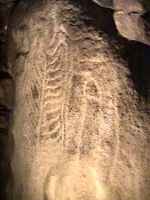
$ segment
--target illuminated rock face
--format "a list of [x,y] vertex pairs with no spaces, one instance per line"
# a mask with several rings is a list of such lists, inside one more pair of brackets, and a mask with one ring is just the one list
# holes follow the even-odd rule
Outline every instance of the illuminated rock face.
[[[11,52],[10,62],[14,61],[14,74],[16,81],[16,95],[14,117],[12,127],[15,143],[15,151],[12,163],[14,178],[14,200],[56,200],[148,200],[150,195],[149,151],[148,142],[148,131],[147,118],[138,112],[137,108],[138,104],[138,97],[129,78],[130,74],[126,67],[126,62],[121,59],[113,47],[110,38],[106,36],[103,32],[96,31],[92,25],[87,26],[86,23],[87,18],[80,13],[80,9],[67,1],[54,1],[35,11],[13,30],[12,34],[18,55],[13,57]],[[116,41],[115,46],[120,48]]]
[[81,199],[88,200],[93,199],[97,200],[102,199],[100,200],[114,199],[119,200],[121,199],[119,195],[117,190],[114,189],[116,188],[111,188],[109,184],[105,183],[101,178],[102,176],[102,172],[98,169],[96,164],[94,162],[87,159],[82,159],[74,158],[68,162],[60,162],[49,172],[47,177],[46,178],[45,186],[44,188],[45,193],[44,195],[45,199],[53,199],[64,200],[68,199],[73,200],[77,200]]

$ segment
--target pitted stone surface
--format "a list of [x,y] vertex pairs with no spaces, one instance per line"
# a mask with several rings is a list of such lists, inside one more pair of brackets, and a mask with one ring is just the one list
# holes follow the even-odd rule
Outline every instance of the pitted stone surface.
[[[81,15],[80,8],[76,7],[69,1],[53,1],[33,12],[12,30],[12,34],[17,50],[21,52],[18,57],[14,57],[14,66],[13,71],[16,82],[16,93],[14,119],[12,126],[12,130],[15,142],[15,151],[12,163],[15,183],[14,196],[15,200],[68,200],[69,197],[72,200],[120,200],[149,200],[150,192],[150,178],[149,169],[150,165],[149,152],[149,148],[148,121],[147,116],[142,116],[138,109],[138,96],[132,85],[130,78],[130,73],[126,68],[127,63],[121,59],[111,44],[111,40],[104,32],[95,30],[93,26],[87,26]],[[117,48],[120,48],[118,43],[116,42]]]

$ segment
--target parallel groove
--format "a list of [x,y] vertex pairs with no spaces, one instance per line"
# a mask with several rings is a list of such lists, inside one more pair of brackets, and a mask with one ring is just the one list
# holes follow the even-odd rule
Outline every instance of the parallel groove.
[[48,46],[48,52],[46,52],[47,62],[47,64],[45,68],[45,73],[44,71],[45,76],[42,99],[41,110],[41,115],[40,113],[41,120],[39,124],[38,123],[39,129],[39,142],[42,140],[46,140],[50,139],[54,141],[59,141],[62,136],[62,122],[63,122],[62,118],[64,99],[66,75],[68,58],[66,58],[67,54],[66,53],[68,47],[67,46],[65,33],[61,31],[61,28],[59,27],[54,26],[54,33],[52,38]]

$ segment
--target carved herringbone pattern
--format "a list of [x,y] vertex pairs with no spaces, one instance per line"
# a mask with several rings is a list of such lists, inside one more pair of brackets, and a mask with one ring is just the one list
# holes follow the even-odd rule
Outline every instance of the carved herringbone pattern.
[[[24,122],[21,128],[23,134],[27,140],[35,144],[39,144],[44,141],[52,142],[53,144],[60,143],[67,152],[81,154],[87,154],[95,149],[96,152],[101,153],[101,157],[105,157],[105,146],[108,147],[108,143],[112,143],[112,159],[108,159],[108,163],[112,163],[112,171],[114,170],[119,150],[119,141],[118,128],[119,124],[118,113],[116,106],[118,101],[112,95],[112,88],[107,85],[109,81],[102,82],[108,72],[113,75],[112,82],[116,76],[116,72],[109,67],[109,57],[107,60],[106,55],[101,55],[101,58],[86,58],[86,60],[82,59],[82,54],[78,48],[70,53],[71,48],[68,44],[76,40],[69,34],[68,34],[63,24],[54,21],[54,23],[47,31],[44,37],[39,34],[32,42],[30,52],[25,65],[25,69],[23,74],[20,78],[18,85],[21,89],[17,88],[17,92],[21,94],[15,95],[18,97],[17,101],[18,110],[22,103],[23,114],[19,110],[20,118]],[[114,136],[114,140],[111,141],[112,136]],[[93,66],[98,64],[98,68]],[[79,42],[80,42],[80,39],[75,39]],[[118,94],[113,90],[115,95]],[[118,87],[118,82],[115,86]]]
[[[31,139],[35,139],[34,143],[40,143],[40,141],[47,140],[59,142],[58,141],[63,140],[63,114],[65,94],[68,75],[70,70],[69,67],[68,52],[69,54],[68,46],[66,40],[66,33],[63,25],[54,25],[53,34],[50,29],[49,34],[50,36],[46,47],[43,47],[43,42],[40,37],[40,36],[33,41],[30,49],[31,53],[27,59],[27,63],[25,65],[25,70],[19,81],[19,88],[16,89],[19,93],[17,101],[18,102],[17,106],[19,107],[19,104],[22,104],[24,112],[25,113],[21,113],[23,119],[26,124],[24,130],[28,130],[28,132],[32,133]],[[29,135],[24,132],[25,136],[30,140]],[[38,48],[39,48],[35,52],[34,48]],[[45,61],[40,64],[40,60]]]
[[[92,170],[86,172],[88,183],[92,180],[98,180],[93,178],[96,169],[97,178],[109,184],[121,185],[126,196],[124,199],[129,199],[130,194],[126,191],[133,190],[133,199],[140,199],[140,185],[142,172],[140,167],[142,154],[136,154],[134,144],[137,143],[138,149],[142,148],[141,140],[139,140],[141,132],[135,135],[132,126],[127,124],[127,128],[123,124],[135,119],[132,115],[132,108],[128,107],[129,103],[134,101],[134,93],[129,96],[131,91],[127,89],[127,77],[130,75],[126,73],[122,63],[113,54],[111,45],[109,45],[104,36],[96,33],[94,29],[84,26],[80,29],[80,23],[74,26],[64,19],[60,19],[59,12],[66,13],[60,9],[61,0],[59,1],[58,10],[54,6],[54,11],[46,7],[44,12],[33,14],[29,23],[29,33],[30,49],[29,53],[26,57],[23,73],[16,80],[16,113],[14,117],[14,127],[13,127],[15,142],[15,176],[18,189],[22,183],[23,187],[23,199],[41,199],[44,191],[46,199],[53,199],[52,195],[57,194],[59,188],[58,200],[64,195],[69,195],[62,188],[71,190],[72,186],[66,177],[70,177],[74,185],[79,182],[78,176],[82,175],[86,167],[84,168],[86,159],[88,160],[86,166],[91,165]],[[72,193],[65,198],[76,199],[78,198],[71,198]],[[132,150],[128,154],[128,145]],[[17,65],[17,67],[23,69],[23,66]],[[73,171],[78,172],[73,175]],[[126,111],[129,115],[126,117]],[[57,184],[54,183],[58,179]]]
[[68,47],[66,41],[66,35],[64,27],[61,24],[60,27],[55,26],[54,29],[54,34],[48,45],[45,52],[47,64],[45,66],[44,73],[45,73],[43,81],[43,89],[42,87],[43,93],[41,99],[40,115],[39,126],[38,124],[39,140],[43,139],[60,140],[61,140],[63,136],[63,110],[65,94],[65,89],[68,70],[68,62],[66,62],[68,58],[67,54],[68,50]]

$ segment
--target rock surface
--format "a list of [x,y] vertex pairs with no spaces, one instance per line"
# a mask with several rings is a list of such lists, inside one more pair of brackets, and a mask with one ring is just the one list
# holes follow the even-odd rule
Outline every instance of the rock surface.
[[0,199],[5,200],[7,200],[9,196],[12,182],[11,183],[12,178],[11,161],[12,156],[13,152],[13,137],[10,131],[9,132],[10,120],[12,114],[13,104],[14,89],[13,80],[10,73],[9,72],[7,64],[7,43],[8,13],[9,8],[4,6],[1,6],[1,0],[0,3]]
[[[150,22],[148,25],[147,23],[142,16],[143,14],[144,13],[150,10],[150,3],[149,5],[148,1],[132,0],[93,0],[94,2],[103,7],[110,8],[114,10],[114,19],[118,32],[124,37],[130,40],[138,41],[146,44],[150,45],[150,38],[149,34],[150,28]],[[148,26],[148,28],[145,27]]]
[[[33,10],[18,23],[18,14],[14,13],[9,52],[9,60],[15,80],[16,89],[15,96],[15,108],[11,130],[15,141],[15,151],[12,162],[14,181],[14,200],[21,200],[125,200],[149,200],[150,194],[150,147],[148,104],[144,111],[144,99],[140,100],[138,92],[135,87],[127,58],[121,55],[122,49],[126,49],[122,39],[117,36],[112,37],[115,33],[107,31],[107,25],[104,21],[104,16],[101,8],[97,7],[89,1],[82,8],[82,0],[75,4],[74,1],[64,0],[57,1],[53,0],[48,2]],[[94,16],[90,15],[87,8],[94,8]]]

